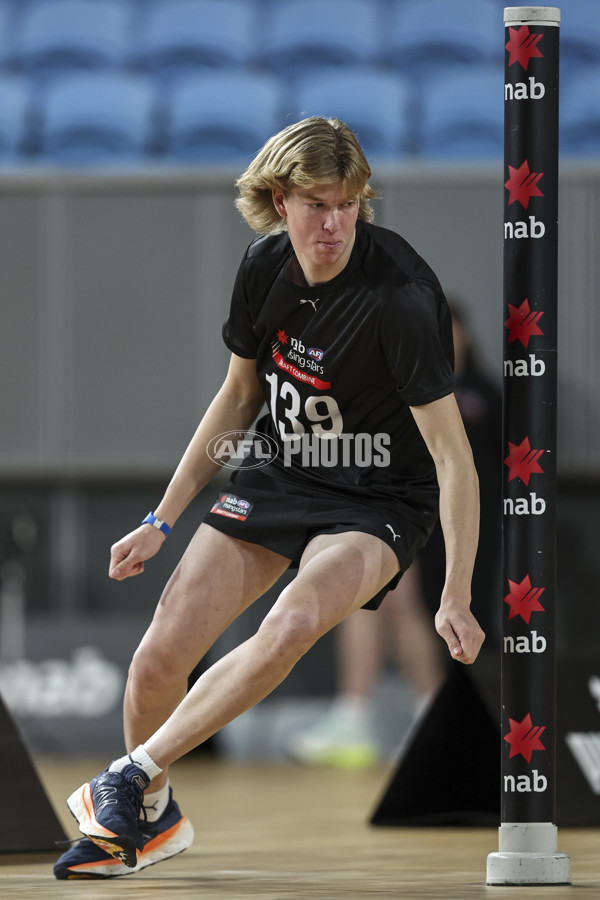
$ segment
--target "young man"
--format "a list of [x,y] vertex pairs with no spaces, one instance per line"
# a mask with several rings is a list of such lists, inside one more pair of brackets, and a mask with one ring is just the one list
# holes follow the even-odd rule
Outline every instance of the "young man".
[[[226,432],[247,432],[266,400],[268,412],[255,426],[275,450],[266,461],[255,447],[216,499],[163,593],[153,620],[133,659],[125,695],[125,735],[128,754],[70,796],[68,804],[86,838],[65,854],[54,867],[57,878],[125,874],[186,849],[193,831],[170,795],[167,767],[270,693],[318,638],[362,606],[376,608],[430,534],[439,510],[445,538],[448,572],[435,625],[456,661],[472,663],[485,637],[470,611],[470,584],[478,536],[478,484],[471,453],[453,394],[451,321],[441,287],[430,268],[397,234],[372,226],[370,169],[354,134],[340,121],[312,117],[290,126],[269,140],[238,181],[240,212],[261,236],[249,246],[239,269],[223,337],[232,354],[227,377],[201,422],[155,512],[111,549],[110,577],[120,580],[143,571],[145,561],[157,553],[176,519],[219,469],[206,452],[213,439]],[[188,675],[231,621],[273,584],[291,564],[299,574],[282,592],[255,634],[209,668],[186,695]],[[142,806],[150,821],[140,821]]]

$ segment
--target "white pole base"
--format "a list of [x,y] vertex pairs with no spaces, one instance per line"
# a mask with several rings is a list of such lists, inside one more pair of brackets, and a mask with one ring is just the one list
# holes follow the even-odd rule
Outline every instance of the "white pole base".
[[487,860],[487,873],[486,884],[491,885],[506,885],[571,884],[569,855],[557,852],[557,827],[551,823],[503,823],[499,829],[499,852],[489,854]]

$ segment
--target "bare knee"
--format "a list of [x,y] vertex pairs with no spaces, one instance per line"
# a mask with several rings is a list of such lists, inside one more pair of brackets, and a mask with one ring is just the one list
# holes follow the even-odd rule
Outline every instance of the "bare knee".
[[291,661],[295,661],[305,654],[320,636],[320,623],[318,615],[308,606],[295,606],[290,603],[284,603],[278,602],[265,618],[259,629],[258,633],[266,642],[266,651],[272,658],[287,659]]
[[128,679],[128,691],[136,697],[150,697],[171,692],[182,684],[187,684],[188,673],[184,671],[178,663],[176,654],[167,655],[142,642],[134,654],[129,668]]

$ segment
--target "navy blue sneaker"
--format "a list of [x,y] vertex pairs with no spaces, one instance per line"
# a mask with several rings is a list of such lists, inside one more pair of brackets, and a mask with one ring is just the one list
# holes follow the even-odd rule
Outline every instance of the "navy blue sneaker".
[[60,880],[85,879],[98,879],[124,876],[137,872],[146,867],[181,853],[192,844],[194,836],[193,827],[187,818],[183,815],[169,790],[169,802],[164,812],[156,822],[145,822],[141,820],[138,824],[145,843],[134,867],[130,868],[106,852],[100,847],[87,838],[83,838],[63,854],[54,864],[53,871],[56,878]]
[[81,833],[110,855],[130,868],[134,868],[143,849],[144,843],[138,820],[143,803],[143,793],[150,780],[142,769],[132,763],[119,773],[105,770],[90,782],[83,785],[71,794],[67,801],[68,807],[78,822]]

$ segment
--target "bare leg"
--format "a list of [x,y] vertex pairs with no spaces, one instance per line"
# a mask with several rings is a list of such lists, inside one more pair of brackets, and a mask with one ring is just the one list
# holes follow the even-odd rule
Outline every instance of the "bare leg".
[[381,617],[379,613],[367,610],[358,610],[355,614],[344,620],[338,627],[336,636],[337,640],[338,666],[338,691],[342,696],[368,699],[372,696],[381,665],[382,651]]
[[282,593],[256,634],[216,663],[202,675],[168,720],[144,744],[152,759],[163,769],[208,738],[224,725],[268,695],[286,676],[300,657],[324,634],[344,618],[362,606],[396,574],[398,567],[396,555],[384,542],[370,535],[350,532],[345,534],[317,536],[306,549],[297,577]]
[[[164,723],[186,695],[189,675],[217,638],[238,615],[269,588],[288,567],[289,560],[257,545],[232,539],[203,523],[192,540],[163,593],[150,626],[132,660],[126,688],[124,706],[124,722],[126,746],[129,752],[142,743]],[[167,773],[163,772],[149,787],[150,791],[158,790],[166,781]]]
[[424,697],[430,696],[437,692],[444,678],[444,669],[441,645],[434,628],[433,620],[428,617],[423,599],[418,566],[416,561],[404,574],[397,587],[389,593],[384,601],[387,615],[392,618],[393,625],[390,629],[396,640],[396,648],[399,662],[417,693]]

